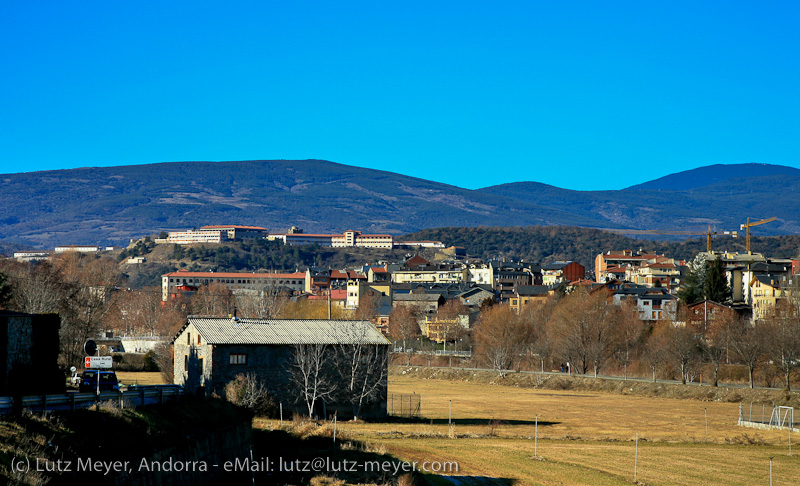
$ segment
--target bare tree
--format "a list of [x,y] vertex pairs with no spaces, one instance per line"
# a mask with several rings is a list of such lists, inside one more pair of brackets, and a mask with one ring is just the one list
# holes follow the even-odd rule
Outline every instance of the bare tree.
[[333,357],[333,353],[329,351],[330,346],[323,344],[295,344],[291,377],[299,395],[298,399],[307,407],[309,417],[314,417],[314,408],[318,401],[328,399],[335,393],[338,384],[334,373],[332,373],[333,367],[331,361]]
[[766,338],[766,353],[774,365],[784,376],[785,390],[791,391],[791,375],[794,369],[800,366],[800,311],[793,301],[779,301],[773,310],[763,322],[757,325],[764,326],[763,332]]
[[83,346],[86,340],[99,334],[104,328],[104,323],[111,310],[118,295],[117,289],[121,277],[115,261],[109,258],[84,255],[76,253],[62,254],[53,260],[53,264],[62,278],[63,285],[70,290],[69,295],[59,311],[62,319],[61,333],[61,352],[66,364],[76,363],[83,354]]
[[420,334],[419,319],[420,318],[418,309],[411,306],[400,305],[393,308],[389,316],[389,334],[395,341],[402,341],[403,345],[403,351],[406,355],[407,359],[407,365],[410,365],[410,358],[413,351],[408,345],[408,340],[417,338]]
[[34,262],[29,264],[20,264],[8,269],[8,273],[12,288],[12,296],[8,307],[21,312],[36,314],[60,312],[66,300],[70,294],[71,290],[64,281],[58,269],[48,262]]
[[218,282],[213,282],[208,285],[201,286],[192,299],[191,305],[193,314],[222,317],[232,313],[235,305],[235,297],[228,287]]
[[483,312],[479,318],[474,331],[474,338],[478,354],[493,369],[500,371],[511,369],[514,364],[524,352],[529,341],[528,327],[514,312],[508,305],[495,305]]
[[624,378],[628,379],[628,366],[636,355],[645,330],[644,326],[638,316],[638,312],[634,305],[629,302],[625,301],[614,311],[614,318],[616,324],[613,330],[614,355],[618,363],[622,364],[624,369]]
[[351,344],[340,344],[336,348],[335,364],[340,385],[339,395],[351,405],[355,420],[359,418],[363,404],[376,399],[385,388],[388,376],[388,354],[386,346],[380,346],[370,343],[368,338],[374,331],[372,324],[364,323],[368,325],[352,326],[348,328],[348,335],[344,340]]
[[657,371],[668,361],[667,344],[667,335],[672,324],[668,322],[659,322],[653,329],[645,345],[643,355],[643,359],[651,369],[653,382],[655,383],[657,379]]
[[767,335],[765,326],[759,325],[753,325],[745,319],[739,318],[732,320],[725,330],[726,336],[726,341],[740,362],[748,368],[749,387],[754,388],[754,373],[757,367],[763,362],[766,345]]
[[686,384],[692,365],[696,360],[700,351],[700,342],[697,336],[691,328],[683,326],[668,325],[665,331],[665,338],[666,352],[673,364],[677,366],[680,370],[682,384]]
[[596,377],[599,370],[612,355],[614,350],[613,331],[613,321],[614,305],[607,302],[606,295],[602,293],[591,293],[584,289],[578,289],[561,300],[550,321],[550,331],[555,341],[556,350],[569,362],[574,363],[579,373],[587,373],[591,367]]
[[731,329],[738,319],[733,311],[729,309],[725,309],[717,314],[702,337],[700,342],[702,352],[706,360],[712,367],[713,372],[712,385],[718,387],[719,373],[719,369],[722,362],[726,357],[728,348],[731,343]]
[[127,292],[121,292],[116,302],[116,330],[126,335],[170,336],[180,328],[185,322],[186,314],[181,311],[174,301],[162,302],[160,295],[160,289],[153,287],[145,287],[144,289]]
[[278,317],[288,300],[286,289],[271,281],[256,291],[244,294],[237,295],[236,302],[237,308],[241,316],[253,318],[262,318],[269,319]]

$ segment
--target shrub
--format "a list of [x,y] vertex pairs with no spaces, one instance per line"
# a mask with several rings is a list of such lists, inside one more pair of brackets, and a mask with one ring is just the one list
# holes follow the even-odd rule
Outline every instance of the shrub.
[[156,372],[161,371],[157,362],[157,357],[155,351],[152,350],[147,352],[144,356],[144,371],[151,372]]
[[225,387],[225,392],[227,400],[232,403],[252,411],[257,415],[264,416],[274,416],[276,408],[274,400],[270,397],[266,386],[252,373],[238,374],[235,379],[228,383]]

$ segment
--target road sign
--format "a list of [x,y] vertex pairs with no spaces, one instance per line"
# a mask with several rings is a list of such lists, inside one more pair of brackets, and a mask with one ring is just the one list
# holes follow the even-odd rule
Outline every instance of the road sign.
[[85,368],[112,368],[112,356],[90,356],[85,358]]

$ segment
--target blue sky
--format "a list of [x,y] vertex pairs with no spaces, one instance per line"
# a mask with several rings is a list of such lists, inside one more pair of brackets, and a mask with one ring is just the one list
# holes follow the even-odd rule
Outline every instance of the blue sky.
[[797,89],[800,84],[800,2],[632,2],[529,1],[459,2],[299,1],[155,2],[0,2],[0,173],[192,160],[317,159],[391,171],[471,188],[518,181],[537,181],[573,189],[618,189],[670,173],[710,164],[759,162],[800,167],[800,104]]

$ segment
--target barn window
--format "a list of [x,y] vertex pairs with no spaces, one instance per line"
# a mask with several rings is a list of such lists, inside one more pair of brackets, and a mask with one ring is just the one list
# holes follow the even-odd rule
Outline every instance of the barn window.
[[229,355],[229,364],[234,365],[246,365],[247,363],[247,355],[245,354],[233,354],[233,353]]
[[200,345],[201,343],[201,335],[198,334],[197,339],[197,344]]

